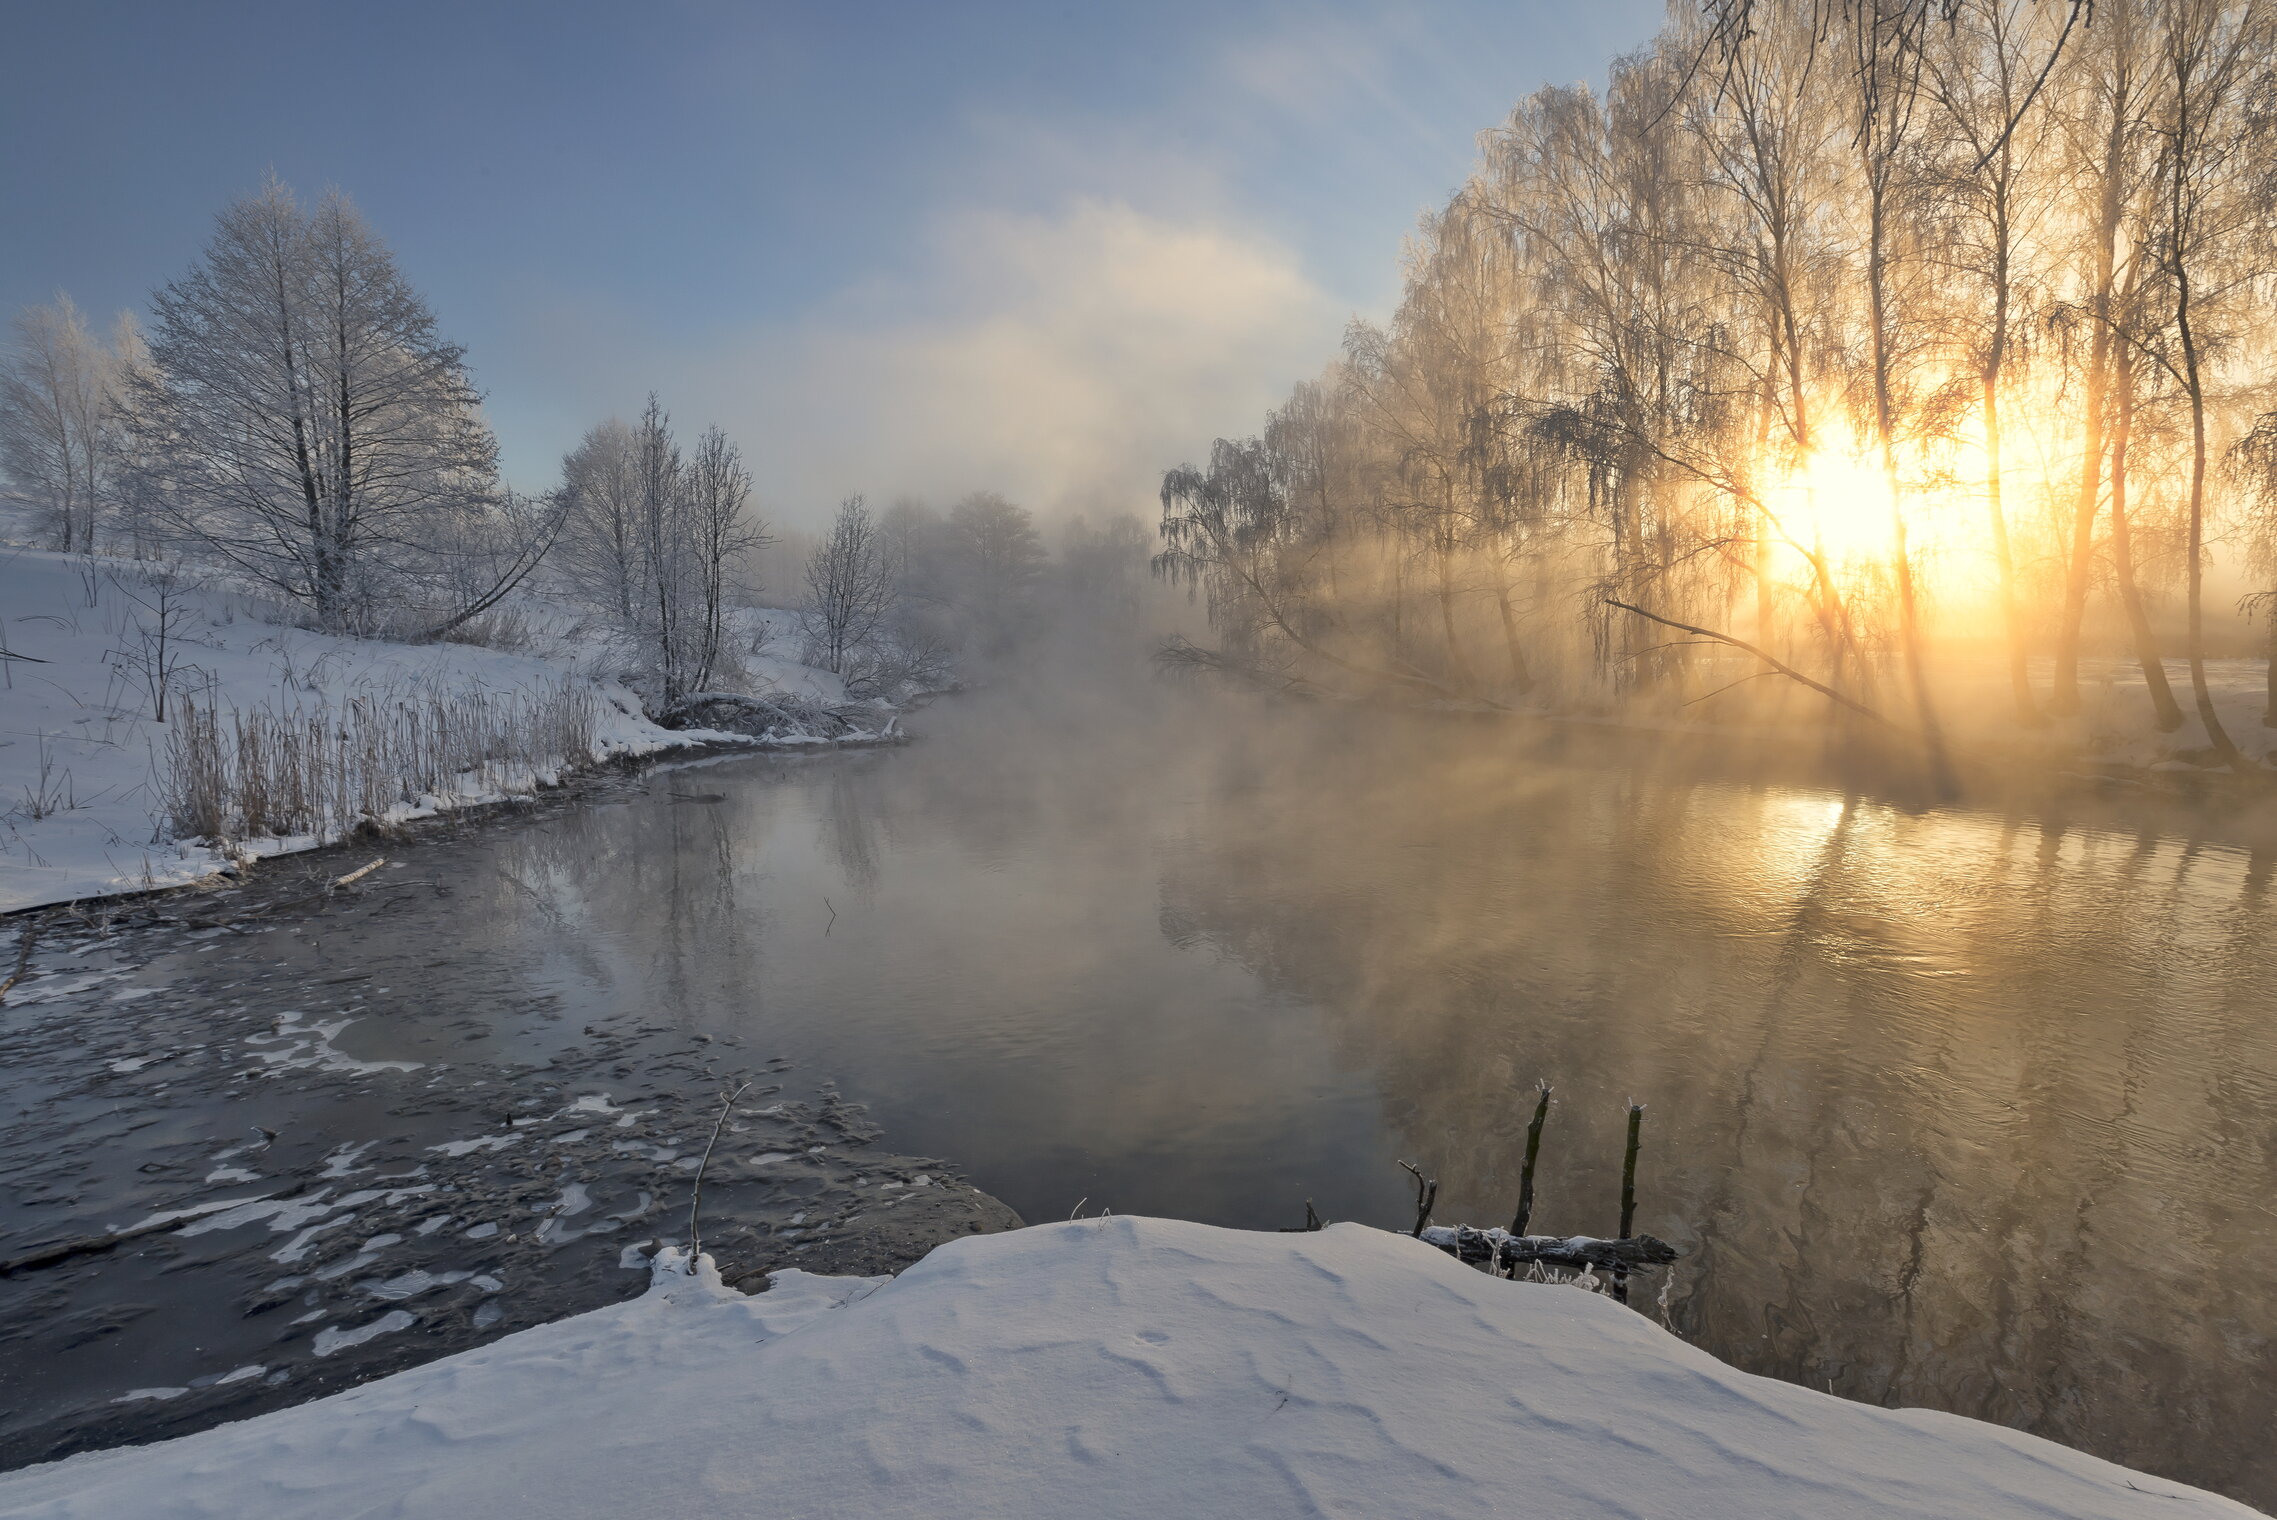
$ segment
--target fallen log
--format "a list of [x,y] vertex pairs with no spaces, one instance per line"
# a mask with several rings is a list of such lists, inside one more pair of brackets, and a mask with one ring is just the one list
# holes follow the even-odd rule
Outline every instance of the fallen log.
[[1503,1270],[1532,1263],[1563,1268],[1640,1269],[1674,1262],[1680,1254],[1674,1246],[1647,1234],[1621,1239],[1590,1237],[1514,1236],[1499,1228],[1478,1230],[1465,1226],[1432,1226],[1421,1231],[1419,1238],[1471,1265],[1492,1265]]

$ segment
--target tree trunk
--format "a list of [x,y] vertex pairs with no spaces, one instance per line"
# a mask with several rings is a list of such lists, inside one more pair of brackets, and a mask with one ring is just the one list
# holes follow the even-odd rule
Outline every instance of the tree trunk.
[[1442,532],[1438,553],[1437,597],[1449,671],[1456,689],[1467,694],[1475,691],[1476,683],[1460,647],[1455,610],[1452,546]]
[[2248,771],[2249,763],[2228,736],[2215,709],[2205,669],[2203,618],[2204,495],[2208,451],[2204,387],[2190,313],[2191,285],[2183,256],[2177,247],[2173,270],[2177,289],[2176,326],[2184,361],[2184,377],[2190,401],[2192,428],[2192,456],[2188,509],[2187,582],[2187,653],[2196,708],[2216,756],[2236,771]]
[[1498,612],[1504,633],[1512,687],[1518,695],[1531,694],[1535,683],[1524,655],[1507,579],[1498,571],[1495,578],[1495,588]]
[[2022,617],[2018,600],[2013,554],[2005,518],[2002,483],[2001,423],[1999,401],[2000,362],[1996,357],[1984,375],[1984,412],[1988,516],[2000,578],[2010,681],[2018,720],[2030,727],[2044,723],[2030,685]]
[[2162,656],[2149,622],[2134,566],[2127,501],[2127,468],[2133,410],[2131,351],[2121,345],[2112,377],[2116,411],[2111,441],[2111,523],[2113,559],[2122,600],[2159,731],[2170,733],[2181,727],[2184,718],[2164,672]]
[[1890,380],[1891,361],[1886,304],[1888,297],[1885,188],[1877,183],[1872,190],[1868,252],[1869,320],[1873,374],[1876,433],[1891,517],[1893,554],[1899,604],[1900,642],[1932,784],[1942,791],[1951,791],[1954,783],[1940,723],[1925,670],[1916,592],[1911,566],[1902,489],[1895,448],[1895,416]]
[[2268,621],[2268,642],[2265,660],[2265,705],[2262,721],[2263,728],[2277,728],[2277,590],[2267,594],[2264,604],[2264,614]]
[[2078,663],[2093,551],[2093,526],[2100,494],[2107,386],[2111,355],[2112,297],[2116,255],[2115,246],[2122,210],[2119,191],[2127,126],[2123,98],[2113,102],[2096,229],[2096,276],[2089,303],[2092,331],[2084,394],[2085,411],[2080,483],[2075,499],[2064,603],[2057,634],[2050,711],[2066,715],[2079,712]]

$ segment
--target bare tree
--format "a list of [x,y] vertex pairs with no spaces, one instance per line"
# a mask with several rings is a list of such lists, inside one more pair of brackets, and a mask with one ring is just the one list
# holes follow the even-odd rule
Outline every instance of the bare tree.
[[645,633],[664,703],[670,706],[688,692],[689,656],[685,631],[692,548],[684,535],[684,468],[679,448],[656,396],[651,393],[640,422],[633,426],[631,441],[633,508],[643,596],[636,610],[636,625]]
[[[2100,21],[2078,51],[2061,100],[2078,205],[2074,213],[2078,298],[2088,329],[2087,361],[2076,377],[2082,431],[2078,482],[2068,525],[2063,599],[2057,624],[2050,708],[2061,715],[2079,711],[2078,672],[2084,619],[2094,570],[2094,530],[2104,484],[2116,336],[2122,313],[2121,287],[2130,281],[2130,255],[2149,179],[2145,153],[2151,90],[2145,51],[2148,7],[2131,0],[2107,0]],[[2154,698],[2164,688],[2163,671],[2153,679]],[[2159,714],[2165,724],[2171,696]]]
[[2028,646],[2003,476],[2008,463],[2002,432],[2004,396],[2023,336],[2031,330],[2028,308],[2034,294],[2025,265],[2025,233],[2044,212],[2051,175],[2035,174],[2052,145],[2047,113],[2025,111],[2048,42],[2036,34],[2051,13],[2031,0],[1962,0],[1947,27],[1933,28],[1928,39],[1927,83],[1939,109],[1933,173],[1945,236],[1939,239],[1940,260],[1959,278],[1955,314],[1979,384],[1986,521],[1995,563],[2012,701],[2019,719],[2032,726],[2044,722],[2028,676]]
[[684,474],[686,532],[691,550],[699,615],[694,625],[691,683],[697,690],[708,686],[728,651],[725,626],[729,567],[771,541],[763,525],[746,518],[752,480],[737,447],[715,426],[703,434]]
[[1948,770],[1941,725],[1928,676],[1905,489],[1899,464],[1899,444],[1909,397],[1907,381],[1918,353],[1903,320],[1903,281],[1908,252],[1910,193],[1915,190],[1914,164],[1928,8],[1915,0],[1844,0],[1843,28],[1848,46],[1849,107],[1865,222],[1863,276],[1866,307],[1870,434],[1878,454],[1888,498],[1900,648],[1916,714],[1934,773],[1943,781]]
[[725,634],[730,568],[769,540],[762,527],[746,519],[752,480],[738,449],[716,426],[702,436],[692,457],[683,456],[667,415],[652,394],[639,422],[630,426],[614,419],[591,428],[565,459],[558,498],[563,524],[554,577],[637,649],[643,677],[654,682],[658,699],[667,705],[707,687],[731,656]]
[[59,292],[51,304],[27,307],[14,320],[14,341],[0,362],[0,471],[38,507],[53,546],[65,552],[94,550],[99,508],[111,485],[111,467],[116,455],[116,420],[121,360],[93,337],[70,297]]
[[843,677],[853,674],[865,646],[885,629],[893,609],[897,568],[891,563],[885,539],[860,494],[840,503],[829,536],[808,562],[805,573],[806,598],[800,614],[810,662]]
[[2224,334],[2218,324],[2229,302],[2267,280],[2270,221],[2255,166],[2272,145],[2267,126],[2271,96],[2266,60],[2277,37],[2277,10],[2259,0],[2166,0],[2161,9],[2160,59],[2164,76],[2164,109],[2157,115],[2163,221],[2156,247],[2171,303],[2176,352],[2166,362],[2187,395],[2191,434],[2186,562],[2188,660],[2197,712],[2216,756],[2241,771],[2249,763],[2231,740],[2215,709],[2205,667],[2203,596],[2209,445],[2208,366]]

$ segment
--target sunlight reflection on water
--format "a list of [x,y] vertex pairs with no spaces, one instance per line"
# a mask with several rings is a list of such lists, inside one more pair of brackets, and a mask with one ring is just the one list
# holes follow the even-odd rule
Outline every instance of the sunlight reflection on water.
[[1264,1229],[1299,1222],[1309,1197],[1325,1216],[1395,1223],[1408,1205],[1394,1157],[1417,1158],[1444,1182],[1440,1218],[1507,1222],[1532,1082],[1557,1083],[1539,1224],[1611,1233],[1623,1100],[1650,1104],[1640,1226],[1686,1247],[1672,1303],[1682,1333],[1743,1366],[1875,1402],[1930,1405],[2001,1420],[2266,1504],[2277,1501],[2277,1381],[2266,1376],[2277,1323],[2277,993],[2265,847],[2066,809],[1909,811],[1877,798],[1581,756],[1533,760],[1499,729],[1329,742],[1304,718],[1288,733],[1168,734],[1081,749],[1008,743],[984,701],[928,715],[929,741],[892,756],[712,766],[728,803],[703,810],[640,802],[588,811],[494,846],[502,884],[469,907],[468,934],[539,947],[543,980],[571,1011],[644,999],[675,1024],[735,1031],[835,1077],[873,1109],[896,1149],[950,1156],[1030,1219],[1060,1217],[1077,1201]]

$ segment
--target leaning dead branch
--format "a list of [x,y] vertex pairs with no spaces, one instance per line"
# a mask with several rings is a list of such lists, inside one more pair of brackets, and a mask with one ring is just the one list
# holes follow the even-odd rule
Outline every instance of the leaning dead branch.
[[1740,650],[1763,661],[1774,671],[1877,723],[1888,724],[1889,720],[1872,708],[1786,664],[1754,644],[1730,634],[1668,618],[1612,597],[1605,597],[1605,604],[1666,627]]

